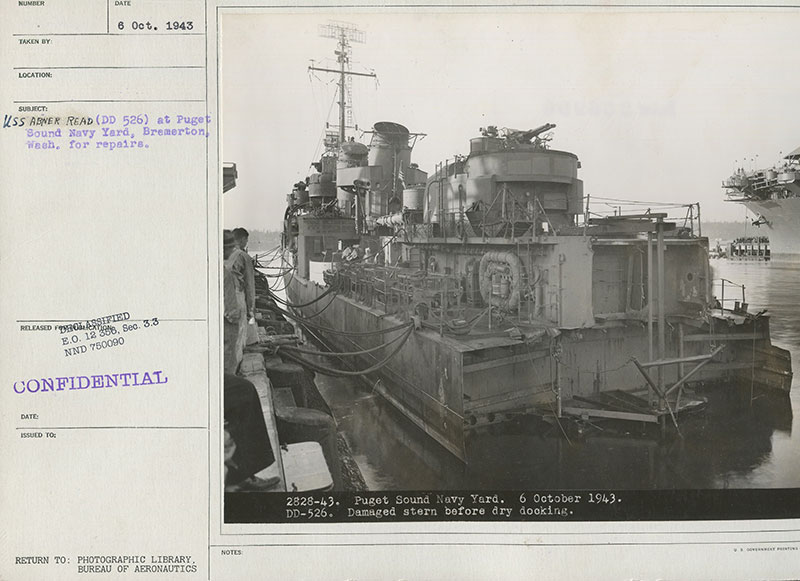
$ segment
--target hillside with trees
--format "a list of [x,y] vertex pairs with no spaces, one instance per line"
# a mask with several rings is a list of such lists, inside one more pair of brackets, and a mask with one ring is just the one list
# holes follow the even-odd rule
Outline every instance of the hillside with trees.
[[704,237],[707,237],[712,244],[717,240],[723,241],[730,241],[740,237],[749,236],[769,236],[769,230],[763,226],[759,227],[753,226],[751,220],[743,221],[733,222],[702,222],[702,233]]
[[273,249],[281,243],[281,231],[266,231],[252,229],[254,230],[249,230],[248,250],[252,252],[261,252]]

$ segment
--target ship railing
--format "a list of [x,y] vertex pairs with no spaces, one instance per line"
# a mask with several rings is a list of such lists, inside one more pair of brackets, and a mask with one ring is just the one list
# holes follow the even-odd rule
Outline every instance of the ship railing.
[[591,224],[591,221],[600,218],[608,218],[645,217],[652,214],[654,219],[661,214],[664,221],[675,222],[678,226],[678,231],[691,237],[702,237],[700,203],[678,204],[663,202],[636,200],[596,196],[592,197],[588,195],[585,198],[584,211],[583,215],[578,215],[576,225],[584,228]]
[[457,312],[461,307],[461,300],[462,292],[460,279],[452,275],[418,271],[409,272],[405,270],[392,272],[388,268],[383,276],[376,279],[376,287],[383,287],[382,305],[387,312],[403,310],[411,314],[412,311],[425,317],[432,314],[445,319],[454,308]]
[[337,292],[371,308],[407,321],[411,316],[419,317],[423,325],[442,334],[468,335],[474,333],[497,333],[499,329],[505,329],[529,326],[550,326],[556,319],[555,311],[559,306],[550,303],[537,305],[531,288],[527,286],[518,309],[507,311],[489,305],[481,298],[479,289],[466,286],[462,276],[447,272],[437,272],[441,267],[433,261],[426,270],[403,267],[358,263],[344,264],[331,274],[338,280],[330,282],[337,285]]
[[505,218],[484,213],[481,209],[474,210],[435,212],[430,222],[408,225],[406,231],[410,239],[433,239],[457,242],[472,238],[519,238],[531,235],[532,220],[528,217],[523,215]]
[[473,227],[465,212],[457,210],[455,211],[442,211],[436,212],[431,221],[419,224],[412,224],[407,226],[407,232],[410,238],[417,239],[441,239],[450,240],[454,242],[470,237],[480,236]]
[[[733,302],[737,305],[746,305],[746,292],[745,285],[736,283],[724,278],[714,279],[712,283],[714,290],[714,296],[718,303],[720,309],[724,309],[727,302]],[[741,303],[739,303],[738,293],[738,288],[741,293]],[[716,289],[719,288],[719,298],[717,298]],[[733,310],[740,310],[735,306]],[[728,292],[728,297],[726,297],[726,289]]]
[[460,278],[451,274],[428,272],[408,268],[366,264],[361,263],[343,266],[336,273],[341,293],[367,305],[382,310],[386,313],[406,312],[410,314],[418,310],[426,317],[432,315],[441,318],[458,318],[463,308],[462,299],[463,291]]

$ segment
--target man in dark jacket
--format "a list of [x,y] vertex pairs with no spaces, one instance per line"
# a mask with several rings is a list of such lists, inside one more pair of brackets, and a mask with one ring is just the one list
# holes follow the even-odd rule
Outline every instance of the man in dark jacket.
[[225,480],[225,492],[253,492],[273,489],[280,483],[280,478],[276,476],[264,480],[254,475],[275,463],[275,459],[264,419],[262,407],[255,386],[245,378],[225,373],[224,378],[224,410],[225,430],[234,444],[226,441],[225,465],[227,469]]

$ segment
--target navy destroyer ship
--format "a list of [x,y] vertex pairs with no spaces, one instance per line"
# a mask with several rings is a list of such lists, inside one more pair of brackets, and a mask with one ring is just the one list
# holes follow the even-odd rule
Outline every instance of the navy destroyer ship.
[[763,226],[769,239],[772,254],[795,254],[800,253],[800,190],[800,148],[797,148],[782,158],[779,163],[767,168],[748,171],[740,167],[729,177],[722,184],[730,201],[742,203],[750,211],[757,216],[754,225]]
[[283,258],[286,262],[284,311],[322,350],[285,345],[279,354],[320,373],[360,378],[452,454],[467,462],[465,438],[469,431],[527,413],[558,422],[567,417],[677,425],[680,413],[703,402],[690,387],[711,381],[787,394],[792,380],[790,353],[771,344],[768,314],[749,312],[743,289],[728,281],[714,281],[709,262],[709,242],[690,225],[680,224],[659,213],[591,217],[577,154],[552,148],[554,123],[523,130],[490,126],[477,131],[466,152],[425,171],[410,160],[415,142],[423,136],[394,121],[375,122],[365,144],[346,134],[344,115],[349,46],[345,29],[338,38],[340,126],[326,137],[326,148],[306,180],[295,184],[288,198],[283,231]]

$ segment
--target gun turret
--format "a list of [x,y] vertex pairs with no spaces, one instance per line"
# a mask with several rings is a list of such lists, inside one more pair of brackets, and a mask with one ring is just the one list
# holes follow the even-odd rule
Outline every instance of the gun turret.
[[556,124],[548,123],[537,127],[537,128],[525,131],[513,129],[506,130],[508,140],[518,143],[530,143],[532,139],[536,138],[540,135],[556,127]]
[[543,125],[530,131],[526,133],[527,139],[532,139],[530,138],[536,137],[556,127],[556,124],[551,123],[547,123]]

